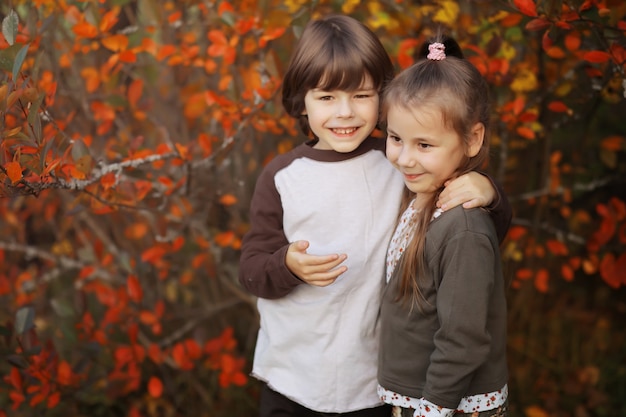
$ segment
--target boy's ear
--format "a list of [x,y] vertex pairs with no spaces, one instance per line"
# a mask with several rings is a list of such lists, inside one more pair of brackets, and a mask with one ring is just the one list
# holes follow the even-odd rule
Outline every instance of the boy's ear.
[[483,144],[485,133],[485,127],[483,123],[479,122],[472,127],[470,132],[470,136],[468,145],[468,155],[466,156],[472,157],[476,156],[480,150]]

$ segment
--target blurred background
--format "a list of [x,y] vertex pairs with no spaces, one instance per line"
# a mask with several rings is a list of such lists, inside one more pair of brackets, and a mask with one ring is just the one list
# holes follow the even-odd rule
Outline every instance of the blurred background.
[[511,417],[620,417],[626,415],[626,72],[626,3],[621,0],[528,0],[318,1],[4,0],[0,6],[3,33],[0,37],[0,416],[162,416],[233,417],[257,415],[258,382],[248,376],[258,325],[255,300],[238,286],[237,277],[240,242],[248,227],[248,208],[256,177],[266,161],[305,140],[280,105],[281,78],[291,51],[307,21],[332,12],[356,17],[377,33],[399,71],[411,64],[418,44],[440,27],[459,40],[467,56],[490,82],[494,100],[492,157],[488,170],[503,186],[514,209],[514,219],[502,250],[508,286]]

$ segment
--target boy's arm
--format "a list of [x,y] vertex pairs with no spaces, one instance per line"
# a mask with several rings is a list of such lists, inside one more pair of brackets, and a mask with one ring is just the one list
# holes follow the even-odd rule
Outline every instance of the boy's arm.
[[445,189],[441,192],[437,205],[445,211],[461,204],[466,208],[485,207],[489,212],[496,228],[499,242],[502,243],[510,226],[512,215],[512,209],[508,200],[500,185],[495,182],[490,176],[485,173],[475,172],[470,172],[459,177],[447,183]]
[[258,178],[251,204],[250,213],[250,229],[243,238],[239,267],[239,282],[248,291],[254,295],[262,298],[275,299],[285,296],[303,282],[290,272],[285,263],[286,254],[289,247],[289,242],[284,234],[282,222],[283,218],[283,211],[280,197],[274,185],[273,173],[265,169]]

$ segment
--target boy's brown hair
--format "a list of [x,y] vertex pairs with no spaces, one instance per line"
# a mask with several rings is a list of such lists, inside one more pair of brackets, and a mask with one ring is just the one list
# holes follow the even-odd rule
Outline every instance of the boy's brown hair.
[[305,135],[311,134],[307,116],[303,115],[305,96],[309,90],[317,88],[329,91],[335,90],[352,91],[359,89],[367,75],[371,77],[374,87],[380,94],[386,85],[394,77],[394,67],[385,49],[376,35],[363,24],[351,17],[339,15],[331,15],[320,19],[311,21],[307,24],[292,56],[283,80],[282,95],[283,106],[288,114],[299,120],[300,127]]

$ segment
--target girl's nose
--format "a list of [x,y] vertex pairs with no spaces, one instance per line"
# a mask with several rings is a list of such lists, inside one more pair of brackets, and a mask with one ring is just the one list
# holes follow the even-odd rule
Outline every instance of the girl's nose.
[[406,167],[412,167],[415,165],[415,161],[411,154],[406,148],[407,147],[402,147],[398,156],[397,163],[398,165]]

